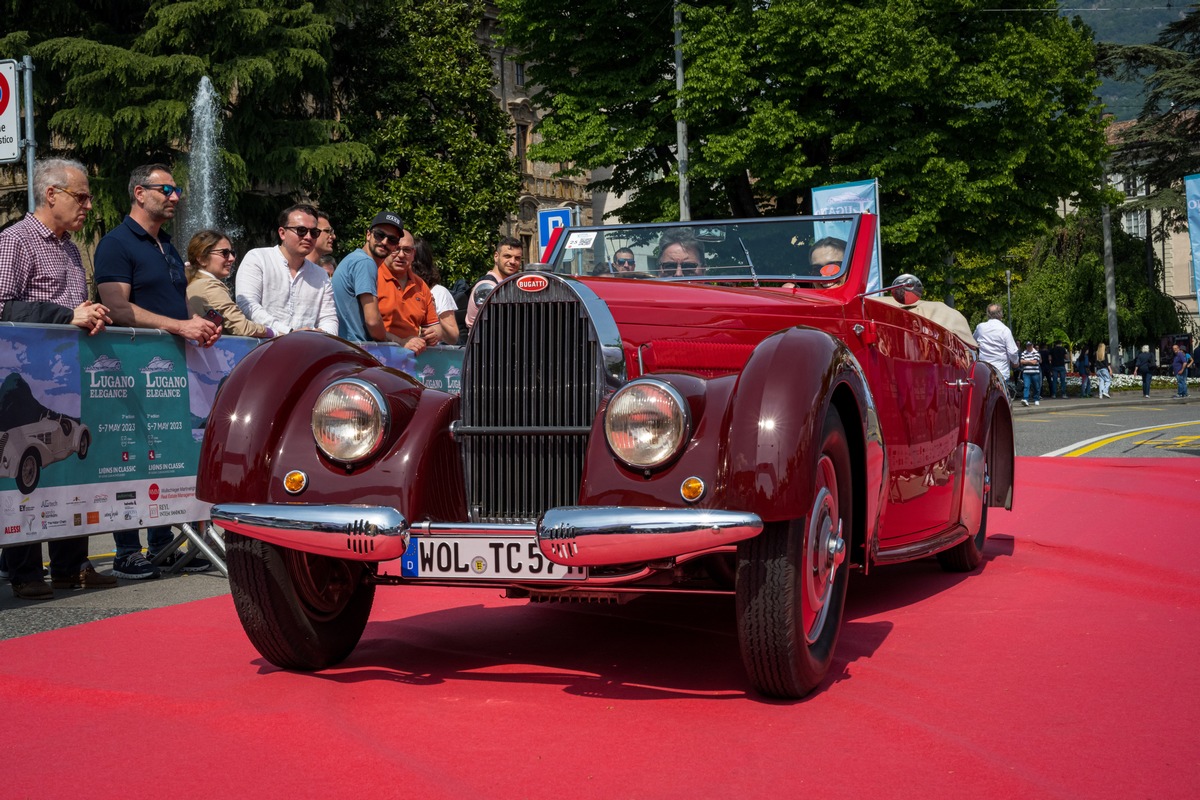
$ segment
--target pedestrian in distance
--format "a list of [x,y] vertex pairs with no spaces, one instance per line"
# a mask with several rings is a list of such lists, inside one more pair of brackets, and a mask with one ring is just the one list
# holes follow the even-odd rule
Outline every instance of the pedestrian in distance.
[[1091,363],[1086,344],[1081,344],[1080,349],[1076,357],[1074,366],[1081,379],[1081,398],[1087,398],[1091,396],[1091,382],[1090,378],[1091,370]]
[[1154,364],[1153,356],[1148,345],[1143,345],[1140,352],[1136,358],[1134,368],[1134,374],[1140,376],[1142,381],[1143,398],[1150,398],[1150,390],[1151,380]]
[[1034,345],[1032,341],[1025,341],[1024,350],[1020,353],[1019,364],[1021,368],[1024,385],[1024,392],[1022,402],[1022,406],[1028,406],[1032,397],[1033,406],[1040,406],[1042,384],[1041,367],[1041,357],[1039,351]]
[[1020,353],[1011,332],[1003,321],[1003,309],[998,303],[992,303],[987,308],[987,319],[976,326],[973,334],[979,348],[979,359],[993,366],[1000,375],[1012,397],[1010,380],[1012,366],[1020,361]]
[[1102,343],[1097,346],[1095,361],[1095,371],[1097,376],[1099,395],[1100,398],[1111,398],[1111,389],[1112,379],[1111,364],[1107,354],[1106,344]]
[[1068,353],[1062,341],[1055,341],[1049,352],[1050,361],[1051,393],[1055,398],[1061,399],[1066,397],[1066,384],[1067,362]]
[[1173,344],[1172,373],[1175,377],[1177,382],[1177,397],[1188,397],[1187,373],[1194,363],[1191,355],[1187,353],[1181,344]]
[[417,353],[442,341],[443,335],[432,293],[425,281],[411,269],[416,250],[414,234],[402,229],[400,239],[391,258],[385,260],[378,273],[379,311],[388,334],[403,342],[405,347]]

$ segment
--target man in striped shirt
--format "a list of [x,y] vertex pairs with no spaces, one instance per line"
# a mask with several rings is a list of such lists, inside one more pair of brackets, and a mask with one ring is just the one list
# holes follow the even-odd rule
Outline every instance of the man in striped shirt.
[[1031,341],[1026,341],[1020,356],[1019,364],[1021,368],[1024,382],[1024,392],[1022,402],[1023,406],[1028,406],[1030,402],[1031,388],[1033,405],[1039,406],[1042,386],[1041,365],[1041,354]]

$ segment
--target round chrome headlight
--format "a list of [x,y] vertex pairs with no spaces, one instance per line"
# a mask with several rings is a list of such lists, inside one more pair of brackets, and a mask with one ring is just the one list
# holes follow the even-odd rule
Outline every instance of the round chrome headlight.
[[605,431],[608,443],[616,457],[631,467],[640,468],[653,468],[666,463],[682,449],[689,434],[690,422],[687,404],[675,388],[659,380],[647,379],[633,382],[620,389],[613,397],[606,410]]
[[312,431],[318,448],[330,458],[340,462],[357,462],[372,456],[382,444],[387,426],[386,406],[380,392],[373,386],[359,379],[344,379],[331,384],[318,397],[312,413]]

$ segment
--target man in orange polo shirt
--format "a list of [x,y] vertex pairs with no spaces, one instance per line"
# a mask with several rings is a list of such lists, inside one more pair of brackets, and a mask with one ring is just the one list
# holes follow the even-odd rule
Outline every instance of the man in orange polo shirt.
[[384,325],[390,336],[404,342],[406,347],[419,353],[428,345],[436,344],[443,339],[434,301],[429,287],[411,268],[415,251],[415,239],[408,230],[402,230],[400,240],[393,254],[378,264],[378,307]]

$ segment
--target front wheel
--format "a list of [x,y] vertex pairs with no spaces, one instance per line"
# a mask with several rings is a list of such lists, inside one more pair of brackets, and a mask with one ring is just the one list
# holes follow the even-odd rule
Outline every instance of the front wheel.
[[248,638],[262,656],[280,668],[308,671],[327,668],[344,660],[356,646],[364,630],[373,602],[375,585],[364,580],[365,570],[360,563],[299,552],[226,531],[225,538],[229,584],[237,613]]
[[807,518],[769,524],[759,536],[739,544],[737,553],[736,600],[739,638],[743,661],[752,685],[764,696],[800,699],[819,685],[828,672],[841,628],[848,581],[847,547],[852,525],[853,502],[849,450],[844,429],[837,413],[831,410],[824,424],[821,447],[815,456],[813,500]]

